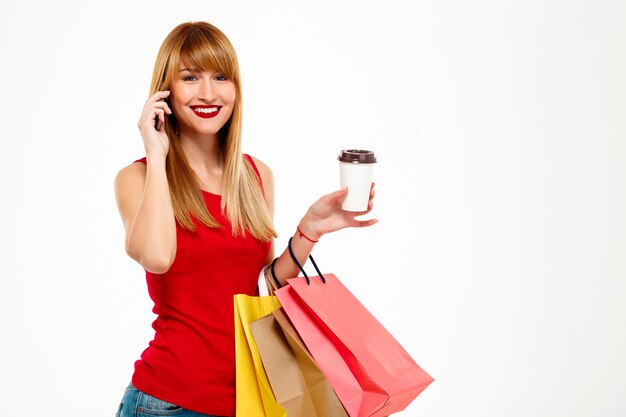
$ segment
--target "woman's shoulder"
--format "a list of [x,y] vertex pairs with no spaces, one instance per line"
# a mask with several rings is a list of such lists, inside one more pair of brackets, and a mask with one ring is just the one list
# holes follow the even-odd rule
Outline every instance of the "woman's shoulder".
[[250,161],[259,171],[266,170],[271,171],[270,167],[264,162],[258,158],[254,156],[248,154],[244,154],[244,157]]
[[130,184],[142,184],[145,182],[146,172],[146,158],[141,158],[126,166],[119,170],[115,178],[115,187],[117,193],[123,188],[127,188]]
[[266,163],[254,156],[247,154],[243,155],[250,161],[260,177],[262,182],[267,185],[268,181],[273,182],[273,174],[270,167]]

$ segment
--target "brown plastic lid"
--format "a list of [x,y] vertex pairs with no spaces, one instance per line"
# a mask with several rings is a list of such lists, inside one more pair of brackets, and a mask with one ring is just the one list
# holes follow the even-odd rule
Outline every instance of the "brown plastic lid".
[[376,163],[377,160],[373,151],[356,149],[350,149],[348,150],[342,150],[339,156],[338,155],[338,160],[342,162],[355,163]]

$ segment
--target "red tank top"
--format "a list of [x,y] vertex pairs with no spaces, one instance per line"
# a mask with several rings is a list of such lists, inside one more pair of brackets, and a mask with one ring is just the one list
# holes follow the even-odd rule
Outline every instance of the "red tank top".
[[[227,416],[235,416],[235,359],[233,294],[258,295],[257,281],[270,249],[270,242],[263,242],[246,233],[245,237],[233,237],[230,222],[222,214],[220,204],[221,196],[202,191],[209,212],[223,228],[209,228],[194,220],[197,229],[194,233],[177,225],[177,251],[174,263],[165,274],[155,274],[145,271],[149,294],[154,303],[153,311],[157,316],[152,326],[156,332],[154,338],[136,363],[132,382],[140,390],[160,399],[200,413]],[[249,156],[245,155],[252,165],[260,178],[257,168]],[[146,163],[145,157],[137,162]]]

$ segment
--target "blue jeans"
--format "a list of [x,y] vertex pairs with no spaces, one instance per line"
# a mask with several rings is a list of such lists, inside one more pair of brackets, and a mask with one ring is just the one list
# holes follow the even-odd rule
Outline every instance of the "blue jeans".
[[139,390],[131,383],[126,389],[116,415],[116,417],[153,417],[157,416],[164,417],[174,416],[181,417],[220,417],[211,415],[194,412],[165,401],[153,397]]

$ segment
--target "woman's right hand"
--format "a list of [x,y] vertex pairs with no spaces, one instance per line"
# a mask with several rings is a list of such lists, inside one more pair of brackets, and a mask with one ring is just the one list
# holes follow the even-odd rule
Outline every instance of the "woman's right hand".
[[[166,115],[173,114],[165,99],[170,95],[170,91],[165,91],[159,91],[152,95],[145,103],[138,125],[144,144],[145,150],[147,156],[159,154],[163,157],[167,155],[169,148],[169,141],[164,127],[167,119]],[[157,123],[160,129],[156,129]]]

